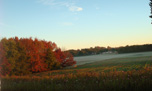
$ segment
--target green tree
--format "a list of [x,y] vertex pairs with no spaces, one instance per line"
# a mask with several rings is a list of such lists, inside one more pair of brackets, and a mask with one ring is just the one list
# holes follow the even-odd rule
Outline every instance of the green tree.
[[29,66],[30,62],[28,60],[28,56],[26,54],[26,50],[25,52],[26,48],[23,46],[22,46],[18,38],[19,37],[15,37],[15,39],[14,39],[16,43],[17,50],[20,54],[21,55],[17,58],[19,59],[16,59],[16,64],[14,70],[14,74],[17,75],[21,75],[30,74],[31,73],[29,69],[30,64]]
[[47,69],[50,70],[55,69],[57,65],[56,66],[57,62],[53,52],[50,48],[48,48],[46,54],[45,62],[47,65]]
[[9,64],[7,59],[5,55],[6,55],[6,51],[5,53],[4,48],[1,42],[0,43],[0,76],[3,75],[4,75],[4,76],[9,74],[11,70],[10,67],[12,65]]
[[13,38],[8,39],[8,40],[5,38],[1,40],[1,42],[4,48],[4,50],[6,53],[6,57],[8,61],[9,64],[11,64],[11,68],[10,66],[11,72],[10,73],[11,75],[15,75],[14,72],[15,72],[16,64],[17,62],[15,61],[19,58],[20,54],[17,49],[17,47],[16,43],[13,39]]

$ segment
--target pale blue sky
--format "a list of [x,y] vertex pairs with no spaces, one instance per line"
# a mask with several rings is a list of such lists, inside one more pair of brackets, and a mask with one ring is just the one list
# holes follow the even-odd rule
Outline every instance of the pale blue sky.
[[105,47],[110,46],[114,47],[121,46],[139,44],[152,44],[152,30],[151,19],[148,17],[150,14],[149,0],[0,0],[0,38],[6,37],[8,38],[17,36],[19,37],[31,37],[41,39],[46,39],[44,40],[55,42],[59,47],[69,49],[76,49],[87,48],[97,46],[103,46]]

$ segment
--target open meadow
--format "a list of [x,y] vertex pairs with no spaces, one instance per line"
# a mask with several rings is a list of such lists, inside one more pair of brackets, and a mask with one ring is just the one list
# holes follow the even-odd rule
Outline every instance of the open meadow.
[[102,54],[87,56],[76,57],[73,59],[77,61],[77,65],[82,65],[83,64],[90,63],[98,61],[102,61],[107,59],[120,58],[127,58],[132,57],[130,58],[135,57],[139,57],[152,56],[152,52],[140,52],[136,53],[131,53],[117,54]]
[[4,91],[56,91],[123,91],[121,90],[128,91],[151,91],[152,89],[152,52],[141,52],[143,53],[138,53],[118,54],[110,54],[98,55],[79,57],[74,58],[77,62],[77,66],[72,67],[59,70],[55,70],[47,72],[37,73],[25,76],[6,76],[1,78],[2,82],[2,86],[1,90]]

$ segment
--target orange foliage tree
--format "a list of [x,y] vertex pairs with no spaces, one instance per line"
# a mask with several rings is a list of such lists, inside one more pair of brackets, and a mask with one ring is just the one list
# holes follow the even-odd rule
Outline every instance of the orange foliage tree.
[[38,40],[36,37],[34,40],[31,38],[22,38],[14,37],[16,38],[11,38],[7,39],[5,38],[0,41],[0,55],[0,68],[2,75],[8,74],[11,75],[22,75],[26,74],[33,73],[41,72],[56,69],[58,69],[62,67],[71,66],[76,63],[73,59],[73,56],[69,53],[62,52],[60,48],[58,48],[56,44],[49,41],[49,42],[42,40]]

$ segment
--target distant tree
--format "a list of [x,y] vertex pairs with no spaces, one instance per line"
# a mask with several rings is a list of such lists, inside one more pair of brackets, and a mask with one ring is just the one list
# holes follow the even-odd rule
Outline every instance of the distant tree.
[[152,51],[152,44],[149,44],[145,45],[134,45],[130,46],[120,47],[116,48],[116,51],[118,51],[118,53],[128,53],[139,52]]
[[112,48],[109,46],[107,46],[107,50],[110,51],[111,51]]

